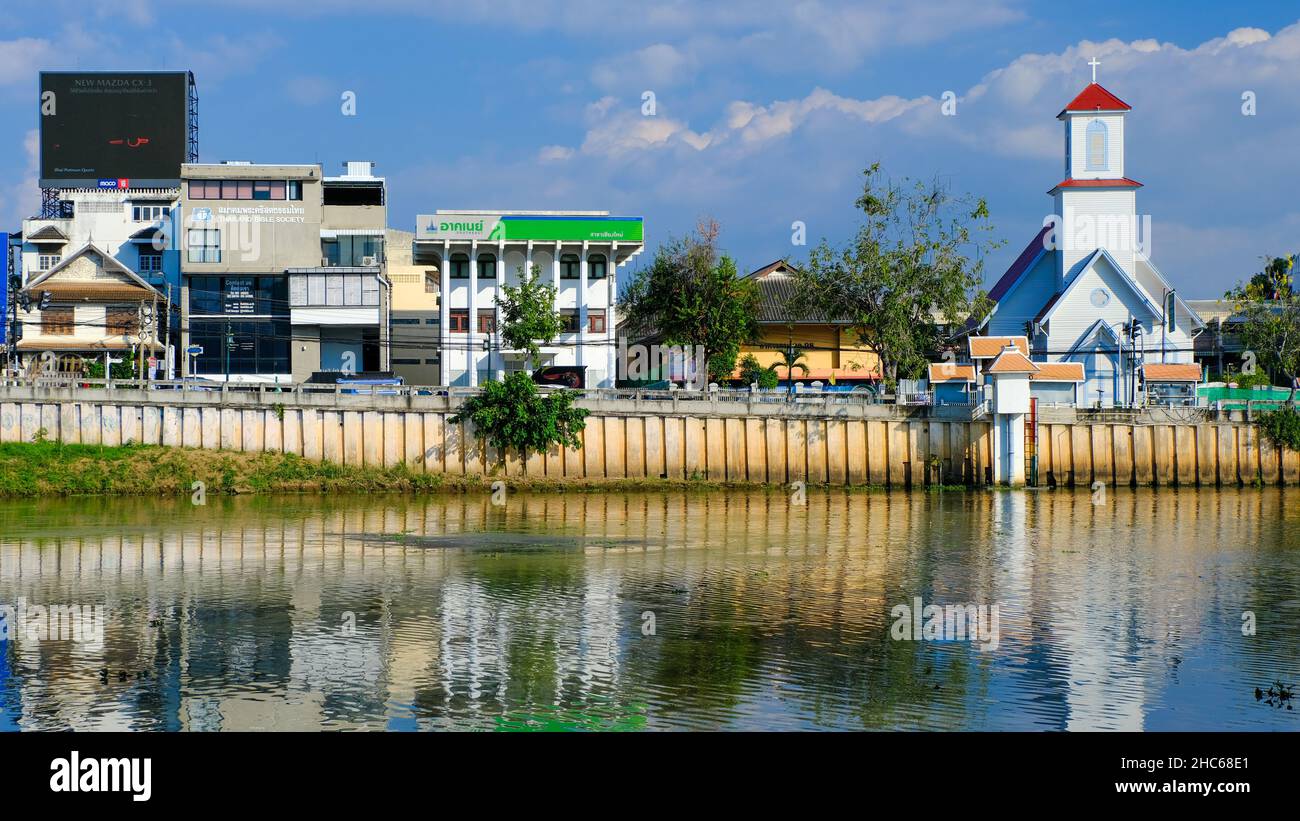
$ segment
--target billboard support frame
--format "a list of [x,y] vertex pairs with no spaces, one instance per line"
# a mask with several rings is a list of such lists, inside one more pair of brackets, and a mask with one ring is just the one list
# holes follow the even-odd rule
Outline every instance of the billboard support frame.
[[187,71],[187,119],[188,123],[187,144],[187,163],[198,163],[198,99],[196,81],[192,71]]

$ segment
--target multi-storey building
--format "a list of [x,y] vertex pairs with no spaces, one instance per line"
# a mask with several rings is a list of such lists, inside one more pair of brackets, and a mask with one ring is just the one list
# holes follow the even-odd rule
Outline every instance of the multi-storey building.
[[84,361],[104,356],[136,355],[140,341],[133,322],[141,304],[159,302],[156,320],[151,311],[151,330],[157,330],[157,338],[147,345],[149,356],[160,364],[156,376],[166,376],[175,358],[162,346],[171,335],[170,307],[179,296],[180,260],[175,241],[178,188],[124,189],[60,189],[61,204],[58,217],[36,217],[24,220],[20,249],[21,275],[25,291],[40,281],[54,298],[44,316],[38,311],[19,312],[23,336],[14,346],[23,365],[31,367],[31,353],[56,352],[60,370],[76,371]]
[[534,211],[441,211],[417,217],[413,263],[439,273],[440,384],[469,387],[527,367],[525,351],[505,349],[499,336],[500,318],[499,301],[504,285],[517,285],[526,271],[537,269],[556,287],[555,307],[565,319],[565,333],[541,349],[542,366],[572,366],[584,373],[587,387],[613,387],[617,370],[614,308],[617,300],[617,270],[644,249],[641,217],[615,217],[604,211],[570,212]]
[[414,236],[412,232],[389,229],[386,234],[387,274],[392,284],[390,332],[392,373],[412,385],[435,385],[440,383],[439,356],[440,313],[439,308],[440,281],[438,268],[433,265],[416,265],[413,261],[413,246]]
[[325,177],[320,166],[239,163],[187,164],[182,167],[182,318],[186,373],[221,380],[287,383],[305,381],[320,372],[384,371],[388,369],[388,284],[384,272],[385,183],[366,162],[348,162],[343,176]]

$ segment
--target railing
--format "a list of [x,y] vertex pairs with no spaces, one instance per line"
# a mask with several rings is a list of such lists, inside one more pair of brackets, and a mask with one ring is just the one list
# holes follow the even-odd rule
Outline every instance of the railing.
[[[479,387],[425,385],[376,385],[337,383],[301,383],[285,384],[207,380],[200,377],[176,380],[153,380],[94,378],[71,374],[0,376],[0,386],[57,390],[91,389],[113,391],[148,391],[194,393],[328,395],[437,396],[460,399],[482,393]],[[579,398],[596,401],[665,402],[715,402],[753,405],[866,406],[935,407],[931,393],[897,395],[855,391],[823,391],[805,388],[791,392],[786,388],[759,390],[714,387],[706,390],[685,389],[593,388],[575,389],[543,388],[547,390],[569,390]],[[976,406],[945,404],[941,406],[956,411]]]

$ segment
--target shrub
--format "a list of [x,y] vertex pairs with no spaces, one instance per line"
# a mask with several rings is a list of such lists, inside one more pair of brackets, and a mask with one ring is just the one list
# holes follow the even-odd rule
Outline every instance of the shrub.
[[582,443],[578,434],[584,429],[587,410],[573,407],[573,394],[562,390],[543,396],[527,373],[511,373],[504,381],[490,381],[484,384],[482,393],[468,398],[450,421],[457,423],[467,420],[474,424],[477,437],[485,439],[502,454],[512,448],[524,457],[530,452],[544,452],[554,445],[581,449]]
[[1269,376],[1260,369],[1250,373],[1227,372],[1219,375],[1209,381],[1220,381],[1230,384],[1235,383],[1239,388],[1246,389],[1271,387],[1273,383]]
[[1279,447],[1285,447],[1295,451],[1300,451],[1300,413],[1293,404],[1288,403],[1280,406],[1277,410],[1261,413],[1256,422],[1257,426],[1270,442]]
[[779,383],[779,378],[773,366],[765,367],[760,365],[756,357],[752,354],[747,354],[740,360],[740,378],[744,385],[748,386],[757,383],[760,389],[775,389]]

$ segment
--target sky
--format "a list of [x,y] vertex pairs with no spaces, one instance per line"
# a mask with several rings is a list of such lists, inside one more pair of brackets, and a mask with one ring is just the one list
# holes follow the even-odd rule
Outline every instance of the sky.
[[[1138,194],[1138,214],[1151,215],[1151,258],[1187,298],[1212,298],[1260,268],[1261,257],[1300,251],[1300,201],[1295,194],[1300,158],[1300,5],[1293,2],[1069,3],[1020,0],[744,0],[709,2],[382,0],[207,0],[198,6],[142,0],[6,0],[0,27],[0,168],[0,230],[14,230],[37,210],[37,72],[41,70],[191,70],[197,75],[201,161],[319,162],[336,174],[345,159],[373,160],[389,184],[389,225],[411,231],[416,215],[442,209],[600,210],[645,217],[648,245],[688,232],[706,215],[721,223],[721,243],[743,271],[786,257],[798,262],[822,238],[842,244],[855,230],[862,169],[878,160],[889,177],[944,181],[953,191],[986,198],[1002,246],[984,260],[989,285],[1034,236],[1051,209],[1048,190],[1063,177],[1063,133],[1056,115],[1091,79],[1090,58],[1100,60],[1098,81],[1132,106],[1126,126],[1126,174],[1146,185]],[[794,244],[794,222],[804,223],[809,246]],[[945,91],[956,97],[955,115],[942,113]],[[347,92],[355,96],[355,115],[343,111]],[[1254,114],[1242,112],[1246,93],[1254,100]]]

